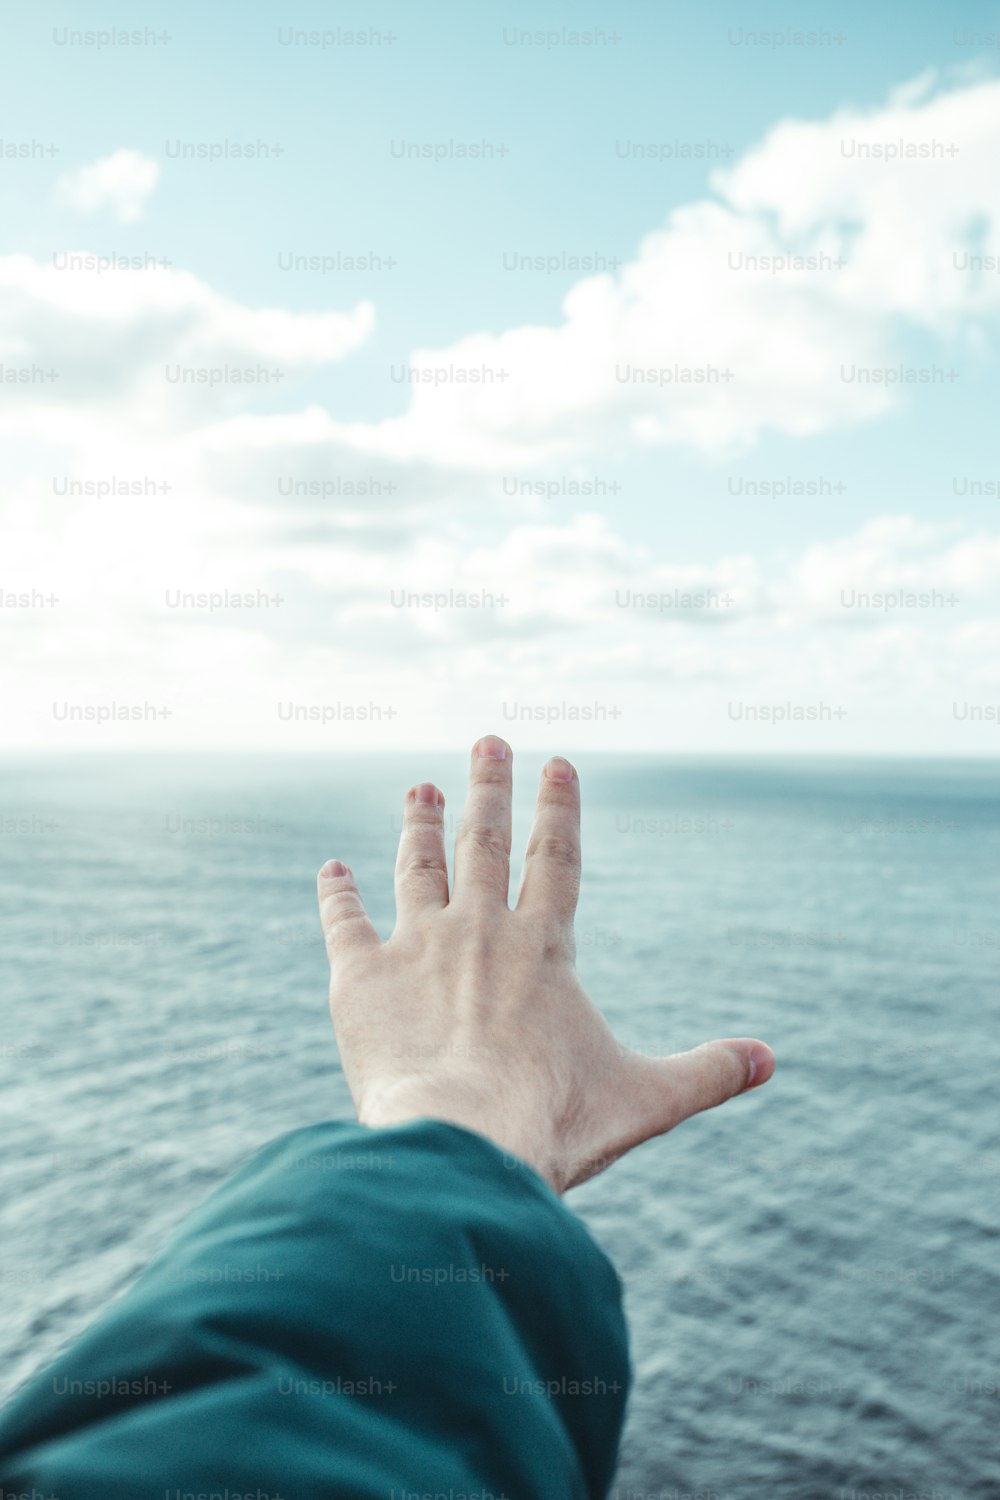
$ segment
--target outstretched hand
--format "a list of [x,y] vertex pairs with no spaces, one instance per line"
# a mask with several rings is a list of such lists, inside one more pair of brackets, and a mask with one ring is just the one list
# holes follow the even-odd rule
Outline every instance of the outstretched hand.
[[397,925],[383,944],[369,918],[349,867],[331,859],[317,877],[320,912],[331,968],[330,1004],[344,1070],[360,1122],[376,1128],[431,1116],[477,1131],[532,1166],[560,1193],[594,1175],[636,1145],[669,1130],[688,1117],[768,1081],[775,1057],[765,1044],[746,1038],[716,1040],[668,1058],[648,1058],[620,1045],[576,978],[573,926],[581,873],[579,779],[569,762],[554,757],[544,769],[517,903],[508,906],[513,756],[505,741],[488,735],[473,748],[468,797],[456,842],[453,878],[449,887],[444,835],[444,795],[429,783],[408,792],[395,877]]

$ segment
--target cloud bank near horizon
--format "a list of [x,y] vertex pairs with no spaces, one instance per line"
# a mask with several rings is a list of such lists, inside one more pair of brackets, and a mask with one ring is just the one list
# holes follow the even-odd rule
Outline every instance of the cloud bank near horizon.
[[[929,696],[943,706],[928,749],[969,742],[950,705],[996,698],[990,663],[999,632],[1000,532],[892,513],[795,553],[664,555],[630,537],[610,504],[584,499],[572,519],[555,519],[545,497],[505,494],[507,471],[581,476],[632,451],[679,448],[710,464],[783,435],[799,440],[877,423],[910,398],[899,368],[993,363],[1000,280],[988,262],[1000,243],[1000,82],[980,79],[938,91],[927,78],[899,90],[879,109],[841,110],[825,121],[785,120],[643,240],[619,274],[583,278],[566,295],[558,324],[471,332],[453,344],[413,352],[406,366],[409,401],[402,414],[347,421],[314,400],[297,407],[294,382],[333,365],[367,358],[377,321],[373,304],[308,312],[248,307],[174,266],[104,267],[69,258],[63,269],[19,254],[0,258],[0,358],[6,373],[0,426],[15,459],[3,504],[14,566],[3,585],[14,596],[40,588],[59,603],[3,609],[9,641],[0,678],[13,704],[8,744],[325,744],[393,743],[402,727],[424,743],[445,743],[474,719],[503,727],[504,704],[621,704],[618,717],[562,721],[573,744],[753,746],[756,730],[729,705],[802,702],[844,707],[843,717],[788,724],[787,748],[908,746]],[[119,152],[77,175],[76,207],[135,216],[155,185]],[[54,703],[173,704],[159,720],[59,720]],[[281,717],[278,704],[359,706],[384,700],[390,719]],[[521,734],[549,743],[553,725],[527,713]],[[222,594],[224,605],[169,602]],[[451,602],[399,605],[407,594]],[[237,594],[281,603],[235,604]]]

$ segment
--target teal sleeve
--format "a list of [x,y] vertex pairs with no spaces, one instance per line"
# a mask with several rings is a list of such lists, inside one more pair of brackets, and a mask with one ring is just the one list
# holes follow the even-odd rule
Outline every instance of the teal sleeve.
[[82,1337],[19,1392],[0,1417],[0,1493],[36,1492],[64,1500],[245,1500],[544,1500],[605,1496],[613,1475],[630,1374],[620,1283],[610,1262],[580,1221],[531,1169],[474,1132],[432,1119],[383,1130],[327,1122],[280,1137],[249,1160],[190,1218],[132,1287]]

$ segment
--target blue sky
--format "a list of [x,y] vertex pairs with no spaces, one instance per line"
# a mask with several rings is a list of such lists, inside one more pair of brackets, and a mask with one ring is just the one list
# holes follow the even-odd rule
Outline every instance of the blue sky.
[[[1000,5],[766,7],[631,4],[583,13],[570,5],[243,9],[180,3],[128,17],[46,5],[9,15],[0,75],[4,140],[54,142],[56,156],[0,162],[3,253],[48,270],[59,251],[165,257],[171,271],[105,273],[97,306],[85,280],[57,311],[18,261],[7,287],[18,306],[0,351],[68,361],[59,396],[30,392],[4,429],[18,463],[3,500],[25,552],[6,589],[59,584],[60,608],[3,621],[17,641],[10,690],[26,695],[11,743],[67,743],[50,702],[133,700],[149,681],[178,708],[157,743],[227,743],[212,684],[261,676],[314,702],[329,677],[375,684],[428,744],[478,731],[499,699],[540,701],[564,672],[569,698],[604,700],[623,670],[640,696],[629,723],[566,732],[650,749],[683,709],[685,748],[912,749],[927,692],[947,693],[957,658],[969,664],[968,701],[997,701],[990,665],[996,495],[956,494],[966,478],[1000,478],[995,439],[997,294],[991,284],[939,295],[947,241],[1000,251],[995,190],[978,168],[999,60]],[[752,245],[803,251],[866,240],[848,296],[783,276],[719,314],[732,328],[706,336],[705,352],[776,349],[748,381],[731,419],[702,405],[678,418],[641,400],[622,418],[614,389],[572,391],[574,342],[535,351],[532,330],[559,329],[580,271],[509,271],[504,256],[603,257],[634,265],[643,241],[695,206],[704,222],[649,262],[642,291],[622,289],[618,305],[580,328],[632,327],[614,347],[671,362],[686,293],[663,286],[673,264],[731,288],[707,209],[733,211]],[[796,402],[803,348],[791,352],[782,395],[782,326],[794,328],[801,294],[803,346],[815,311],[819,339],[841,322],[858,357],[958,370],[957,379],[878,401]],[[604,585],[733,582],[742,604],[718,626],[698,617],[621,637],[588,677],[589,643],[606,638],[592,610],[594,556]],[[689,708],[689,693],[771,699],[781,653],[790,698],[861,694],[848,731],[742,741],[731,719]],[[971,133],[958,158],[882,172],[878,188],[849,192],[833,158],[839,119],[918,136],[946,118]],[[788,577],[831,580],[845,587],[958,587],[959,607],[869,621],[871,647],[839,652],[826,605],[790,597]],[[513,346],[514,411],[463,406],[419,407],[389,372],[467,346],[497,361]],[[144,390],[150,372],[193,348],[212,360],[264,349],[284,368],[281,386],[163,412]],[[385,606],[386,584],[418,590],[487,576],[483,556],[505,557],[513,594],[530,574],[533,593],[488,629],[456,615],[406,620]],[[157,514],[97,505],[73,513],[45,476],[126,472],[168,468],[177,481]],[[276,475],[390,472],[400,488],[378,515],[327,501],[293,516],[275,500]],[[288,599],[249,629],[231,612],[164,615],[164,589],[273,587]],[[621,486],[595,501],[559,494],[529,508],[502,504],[502,476],[549,479],[570,475]],[[331,449],[303,467],[300,435],[258,442],[252,424],[325,412]],[[273,160],[190,162],[169,155],[175,141],[263,141],[283,148]],[[392,143],[457,141],[505,146],[493,161],[399,161]],[[391,270],[283,271],[278,257],[370,253],[396,261]],[[756,500],[732,487],[782,477],[826,479],[837,493]],[[725,147],[719,161],[621,159],[625,142]],[[928,723],[927,748],[982,753],[993,740],[956,727],[944,710]],[[63,33],[125,26],[170,37],[140,46],[72,44]],[[419,724],[398,670],[416,640],[414,666],[441,699]],[[287,34],[340,28],[377,34],[374,45],[284,45]],[[920,288],[895,295],[925,255],[941,189],[942,242]],[[257,709],[228,716],[253,743],[288,743]],[[112,187],[88,199],[80,173],[129,152]],[[813,163],[781,134],[814,125],[832,148]],[[283,332],[249,324],[259,309],[280,309]],[[902,692],[896,719],[878,709],[890,681]],[[818,33],[820,45],[774,44],[788,30]],[[225,299],[206,332],[197,328],[206,297]],[[573,45],[562,29],[599,31],[602,45]],[[882,687],[861,682],[872,656],[886,662]],[[554,33],[554,45],[510,43],[520,31]],[[816,630],[817,666],[791,654]],[[129,208],[127,178],[156,172]],[[121,743],[147,743],[148,733],[120,725]],[[142,671],[120,642],[144,640]],[[765,310],[772,291],[784,300],[773,328]],[[151,552],[165,561],[136,591]],[[545,412],[545,381],[565,382]],[[104,542],[81,554],[79,530]],[[989,566],[969,563],[985,537]],[[553,577],[566,595],[552,619]],[[343,317],[352,334],[315,321]],[[371,554],[397,561],[380,574]],[[60,677],[59,632],[69,644]]]

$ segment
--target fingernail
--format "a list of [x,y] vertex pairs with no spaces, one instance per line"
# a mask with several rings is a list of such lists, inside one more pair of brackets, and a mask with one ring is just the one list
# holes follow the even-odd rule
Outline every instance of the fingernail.
[[508,747],[505,741],[493,735],[488,735],[477,742],[474,753],[480,758],[486,758],[501,761],[506,760],[508,755]]
[[425,783],[415,787],[413,797],[415,802],[430,806],[440,807],[444,805],[444,797],[433,784]]
[[760,1046],[754,1046],[749,1053],[748,1081],[745,1087],[749,1088],[753,1086],[758,1076],[769,1061],[771,1055],[768,1049]]
[[348,867],[340,861],[335,859],[327,861],[320,872],[323,877],[332,878],[340,877],[349,874]]
[[556,782],[565,783],[572,781],[574,773],[573,768],[569,762],[559,757],[552,757],[545,767],[546,778]]

